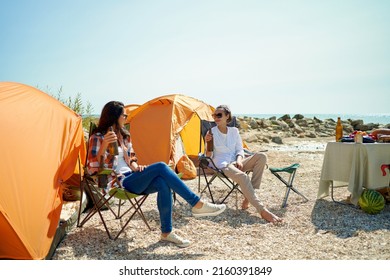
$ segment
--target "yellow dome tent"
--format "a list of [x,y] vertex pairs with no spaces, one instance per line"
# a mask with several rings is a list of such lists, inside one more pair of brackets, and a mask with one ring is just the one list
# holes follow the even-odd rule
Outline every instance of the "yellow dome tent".
[[59,223],[62,206],[61,182],[65,181],[75,173],[78,156],[85,157],[85,148],[81,117],[54,98],[30,86],[11,82],[0,82],[0,144],[2,148],[0,163],[0,259],[44,259],[49,251]]
[[168,164],[172,163],[176,164],[177,154],[183,152],[177,150],[182,148],[176,141],[180,141],[183,143],[184,152],[191,158],[197,157],[200,149],[203,149],[203,143],[200,139],[200,120],[213,120],[212,115],[214,108],[200,100],[187,96],[179,94],[175,94],[158,97],[138,106],[130,105],[124,107],[128,116],[127,120],[130,124],[130,131],[134,149],[141,164],[150,164],[158,161],[162,161]]

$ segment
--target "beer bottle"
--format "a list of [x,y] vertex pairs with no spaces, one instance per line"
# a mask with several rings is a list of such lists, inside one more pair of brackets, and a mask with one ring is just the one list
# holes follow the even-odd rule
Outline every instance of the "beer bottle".
[[[119,154],[118,149],[118,144],[116,140],[115,142],[109,143],[108,148],[110,155],[113,155],[114,156]],[[113,131],[113,127],[111,126],[110,125],[109,131]]]
[[[102,175],[98,175],[98,187],[101,188],[106,188],[108,183],[108,176],[103,174]],[[99,170],[98,172],[100,172],[104,170],[105,166],[104,159],[104,155],[101,155],[100,159]]]
[[[207,152],[212,152],[213,150],[213,138],[211,138],[211,140],[207,142]],[[210,135],[213,135],[211,131],[211,127],[208,132]]]
[[343,136],[343,128],[340,117],[339,116],[337,121],[336,128],[336,134],[335,132],[336,139],[335,137],[336,142],[340,142]]

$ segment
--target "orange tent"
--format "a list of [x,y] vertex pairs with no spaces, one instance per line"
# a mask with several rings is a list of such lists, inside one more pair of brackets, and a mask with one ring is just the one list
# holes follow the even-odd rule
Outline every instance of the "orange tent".
[[1,134],[0,143],[2,150],[0,165],[0,259],[44,259],[49,251],[59,223],[62,204],[61,182],[66,180],[74,174],[79,154],[85,158],[85,148],[81,117],[54,98],[32,87],[18,83],[6,82],[0,82],[0,126]]
[[203,149],[203,144],[200,140],[200,120],[213,120],[212,115],[214,108],[204,102],[191,97],[179,94],[158,97],[143,104],[134,109],[134,105],[125,106],[126,113],[129,115],[127,120],[130,124],[130,131],[134,148],[141,164],[150,164],[159,161],[177,163],[177,153],[184,153],[177,150],[181,148],[176,143],[180,140],[183,144],[184,152],[190,157],[195,157],[198,155],[200,148]]

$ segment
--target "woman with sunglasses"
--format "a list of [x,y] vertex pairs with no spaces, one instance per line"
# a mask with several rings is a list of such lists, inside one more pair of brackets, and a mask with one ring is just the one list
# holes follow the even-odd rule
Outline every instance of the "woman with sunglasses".
[[[201,201],[199,197],[190,189],[183,182],[172,170],[168,165],[162,162],[155,163],[148,166],[139,164],[133,150],[129,132],[124,127],[127,116],[124,112],[124,104],[117,101],[111,101],[106,104],[102,110],[98,126],[92,133],[89,140],[89,147],[87,167],[90,174],[96,173],[101,165],[101,158],[106,168],[112,168],[119,174],[123,175],[121,181],[124,188],[130,192],[137,194],[146,194],[157,193],[157,205],[160,216],[161,230],[161,241],[171,242],[180,247],[186,247],[190,245],[190,241],[184,239],[172,232],[172,191],[179,195],[192,206],[192,213],[194,217],[215,216],[223,212],[226,208],[225,204],[218,205]],[[118,143],[118,155],[111,155],[109,151],[109,143]]]
[[[242,204],[242,208],[247,209],[251,203],[259,213],[262,218],[271,223],[280,222],[281,218],[272,213],[261,203],[254,190],[259,188],[261,183],[263,173],[267,160],[265,153],[256,153],[248,157],[244,157],[244,151],[241,137],[239,131],[236,127],[228,127],[227,125],[232,119],[232,115],[228,106],[224,105],[219,105],[215,110],[213,116],[214,120],[217,125],[211,129],[211,134],[207,133],[205,137],[206,143],[213,139],[213,150],[205,154],[212,158],[216,166],[222,170],[227,177],[238,183],[244,196],[244,200]],[[251,179],[246,171],[254,171]]]

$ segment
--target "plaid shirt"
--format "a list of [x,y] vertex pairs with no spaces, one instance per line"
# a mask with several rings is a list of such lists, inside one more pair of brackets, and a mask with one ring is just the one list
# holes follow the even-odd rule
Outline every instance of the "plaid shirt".
[[[88,154],[87,163],[87,167],[89,174],[93,174],[98,171],[100,166],[99,162],[98,153],[99,151],[104,138],[104,135],[98,132],[94,134],[90,137],[88,147],[89,147]],[[117,156],[112,156],[107,149],[103,155],[104,155],[104,167],[106,168],[110,168],[115,169],[115,168],[117,164]]]
[[[89,140],[89,146],[87,164],[88,173],[93,174],[99,171],[100,166],[99,162],[98,153],[104,138],[104,135],[98,132],[92,135]],[[118,164],[118,156],[113,156],[109,153],[108,147],[104,154],[104,168],[109,168],[115,170]],[[132,148],[131,137],[123,139],[124,145],[128,150],[127,154],[131,160],[136,159],[134,151]],[[114,176],[108,175],[109,187],[114,179]]]

